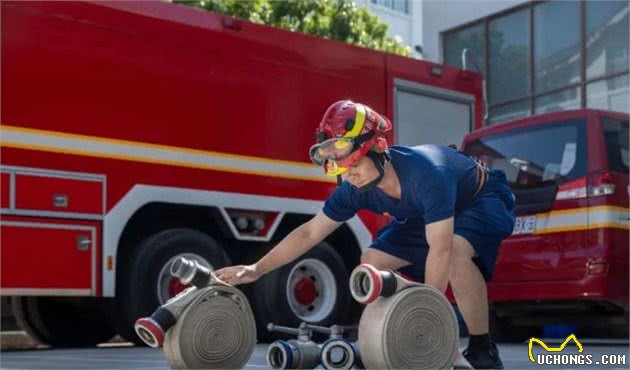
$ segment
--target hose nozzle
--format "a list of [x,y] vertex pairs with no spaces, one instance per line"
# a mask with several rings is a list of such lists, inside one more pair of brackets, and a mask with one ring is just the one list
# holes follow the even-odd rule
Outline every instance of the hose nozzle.
[[361,264],[352,271],[350,278],[350,288],[351,294],[356,301],[363,304],[368,304],[376,300],[379,296],[386,297],[390,296],[407,287],[418,284],[402,277],[392,271],[386,270],[379,270],[369,264]]
[[217,280],[216,278],[210,269],[201,265],[198,261],[181,257],[179,257],[173,261],[170,268],[170,272],[172,276],[179,278],[180,282],[185,285],[191,284],[199,288],[205,287],[212,282]]

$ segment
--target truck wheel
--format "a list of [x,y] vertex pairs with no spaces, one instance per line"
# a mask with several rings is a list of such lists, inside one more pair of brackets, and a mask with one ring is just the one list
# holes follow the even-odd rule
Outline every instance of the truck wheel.
[[267,323],[296,327],[302,322],[306,322],[324,326],[347,323],[348,316],[351,308],[351,297],[348,284],[349,274],[340,255],[328,244],[323,242],[292,263],[285,266],[263,277],[256,283],[255,292],[255,307],[259,340],[269,341],[282,336],[275,333],[269,333],[266,329]]
[[211,236],[196,230],[179,228],[166,230],[153,235],[143,241],[124,264],[117,280],[116,306],[113,312],[113,320],[120,335],[129,340],[138,344],[144,344],[136,335],[133,327],[136,319],[150,315],[162,304],[185,288],[178,280],[170,275],[170,265],[178,256],[196,260],[201,264],[213,270],[229,265],[230,261],[223,248]]
[[107,315],[97,303],[88,299],[76,298],[41,297],[26,297],[18,296],[13,298],[11,303],[14,316],[19,326],[38,342],[59,347],[84,347],[93,346],[99,343],[106,342],[114,336],[116,332],[108,319]]

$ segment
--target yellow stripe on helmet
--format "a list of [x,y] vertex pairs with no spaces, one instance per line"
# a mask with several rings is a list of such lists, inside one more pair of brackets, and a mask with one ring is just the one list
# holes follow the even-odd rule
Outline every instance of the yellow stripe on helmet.
[[356,104],[356,109],[355,122],[353,128],[344,135],[344,137],[358,137],[361,132],[363,128],[365,123],[366,111],[365,107],[361,104]]

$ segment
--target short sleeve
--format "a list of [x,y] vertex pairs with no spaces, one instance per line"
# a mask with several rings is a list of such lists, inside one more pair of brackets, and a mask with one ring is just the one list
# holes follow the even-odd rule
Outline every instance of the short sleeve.
[[326,201],[323,208],[323,213],[332,220],[339,222],[343,222],[353,217],[360,208],[359,203],[359,196],[349,183],[344,182],[341,186],[337,187],[334,193]]
[[450,170],[445,167],[437,166],[439,167],[432,167],[429,174],[423,175],[416,185],[416,194],[424,208],[424,218],[425,224],[428,224],[446,219],[453,216],[455,207],[457,191],[457,182],[455,177]]

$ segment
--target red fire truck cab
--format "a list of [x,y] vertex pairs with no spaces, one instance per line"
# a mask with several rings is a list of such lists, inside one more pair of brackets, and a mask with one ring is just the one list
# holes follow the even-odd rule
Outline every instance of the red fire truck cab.
[[464,151],[478,157],[491,167],[503,170],[516,197],[517,217],[514,233],[501,245],[494,278],[488,290],[493,309],[493,335],[499,339],[519,341],[540,334],[544,325],[562,324],[587,334],[628,337],[629,245],[629,187],[628,114],[593,110],[575,110],[534,116],[474,131],[465,138]]
[[[1,1],[2,92],[1,136],[1,296],[12,298],[12,308],[19,323],[34,337],[52,345],[89,345],[109,339],[116,333],[136,342],[133,324],[183,288],[169,273],[170,261],[184,255],[212,268],[255,261],[294,228],[315,215],[336,184],[308,161],[308,153],[319,118],[333,101],[348,98],[363,102],[393,119],[392,140],[402,144],[457,143],[482,123],[481,81],[478,74],[246,22],[167,2],[69,2]],[[304,321],[325,325],[357,319],[348,289],[347,277],[385,218],[361,213],[299,260],[272,273],[251,286],[243,286],[254,308],[261,338],[268,334],[264,329],[268,322],[292,326]]]

